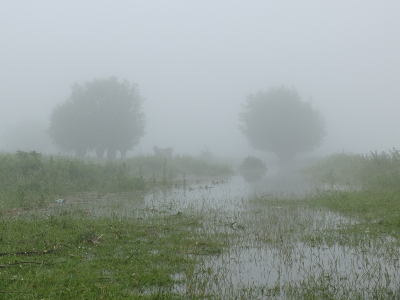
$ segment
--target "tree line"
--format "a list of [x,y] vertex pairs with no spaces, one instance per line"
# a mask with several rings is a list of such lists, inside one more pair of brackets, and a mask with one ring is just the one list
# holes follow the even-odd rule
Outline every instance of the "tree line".
[[[50,117],[50,126],[48,132],[54,143],[66,151],[75,151],[76,157],[81,158],[85,157],[87,151],[95,151],[97,158],[103,158],[106,152],[106,157],[111,160],[115,159],[119,151],[121,157],[125,157],[127,152],[137,145],[145,133],[146,118],[142,108],[143,98],[139,92],[137,84],[118,80],[115,76],[107,79],[97,79],[80,84],[73,85],[70,97],[63,102],[55,106]],[[311,103],[303,101],[295,89],[283,86],[270,88],[248,96],[239,115],[240,129],[253,148],[264,151],[273,152],[277,155],[282,166],[292,162],[297,153],[310,151],[321,144],[325,133],[325,120],[320,112],[312,108]]]

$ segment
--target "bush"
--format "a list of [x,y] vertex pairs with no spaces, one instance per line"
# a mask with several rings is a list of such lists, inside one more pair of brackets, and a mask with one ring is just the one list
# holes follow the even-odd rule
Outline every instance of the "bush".
[[254,182],[261,179],[266,173],[267,169],[267,168],[264,162],[263,162],[259,159],[252,156],[248,156],[242,163],[239,168],[239,172],[244,178],[247,182]]

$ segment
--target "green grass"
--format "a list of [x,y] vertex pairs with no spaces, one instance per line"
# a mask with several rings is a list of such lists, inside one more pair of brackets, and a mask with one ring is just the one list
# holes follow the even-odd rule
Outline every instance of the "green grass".
[[143,219],[127,217],[93,217],[87,211],[65,210],[46,216],[31,213],[21,216],[4,215],[0,220],[0,298],[5,299],[119,299],[123,298],[136,299],[184,299],[170,290],[177,281],[171,276],[182,273],[189,278],[193,272],[197,254],[207,255],[218,254],[222,246],[216,241],[212,242],[198,229],[203,226],[200,218],[184,214],[157,215]]
[[[178,203],[185,199],[169,199],[168,190],[171,182],[184,173],[188,175],[207,176],[230,174],[229,168],[219,165],[204,165],[201,161],[188,157],[177,158],[172,161],[151,157],[138,157],[115,163],[100,164],[57,158],[51,163],[60,165],[58,187],[74,186],[71,178],[84,174],[75,184],[76,203],[57,205],[53,203],[0,210],[0,299],[259,299],[397,299],[400,292],[395,282],[400,276],[391,269],[398,265],[398,236],[400,229],[399,156],[396,149],[386,153],[366,155],[340,154],[329,157],[317,166],[304,172],[322,180],[329,187],[305,199],[282,199],[271,196],[260,196],[249,202],[227,190],[226,198],[221,199],[221,208],[205,208],[208,192],[201,192],[189,210],[182,210]],[[20,168],[9,173],[20,184],[38,178],[51,179],[46,172],[51,170],[50,158],[40,157],[40,164],[34,154],[19,153],[20,157],[12,155],[1,163]],[[150,187],[154,187],[153,176],[162,187],[165,196],[153,201],[161,206],[145,207],[144,196]],[[234,280],[256,269],[266,276],[238,283]],[[146,189],[140,190],[129,182],[133,178],[141,178],[146,185]],[[224,210],[226,200],[239,204],[237,208]],[[196,191],[186,190],[187,197]],[[44,170],[41,178],[39,170]]]
[[326,158],[317,165],[306,170],[304,172],[312,175],[320,181],[332,185],[337,184],[354,186],[369,190],[400,190],[400,151],[396,149],[392,149],[387,152],[383,152],[379,154],[376,152],[371,152],[367,155],[363,155],[348,153],[337,153]]
[[358,223],[353,225],[354,229],[366,230],[367,227],[370,234],[389,234],[399,238],[400,230],[400,193],[388,190],[386,191],[362,190],[364,191],[350,191],[352,192],[331,191],[321,192],[316,196],[303,201],[311,207],[324,207],[330,210],[339,212],[345,216],[352,218],[357,218]]
[[370,291],[366,292],[358,289],[353,282],[349,282],[345,280],[336,280],[329,274],[322,274],[316,278],[311,276],[304,279],[301,283],[287,287],[287,290],[285,294],[285,299],[302,300],[325,300],[348,299],[354,300],[375,299],[386,299],[397,300],[399,295],[400,294],[385,286],[381,286],[374,288]]
[[[319,191],[303,199],[282,199],[271,197],[258,197],[253,200],[263,216],[262,209],[271,212],[279,208],[281,214],[272,215],[264,220],[270,226],[263,225],[267,230],[277,232],[282,241],[292,241],[286,248],[290,246],[298,250],[290,250],[283,261],[294,261],[296,251],[301,251],[306,258],[307,253],[313,253],[313,263],[305,264],[299,260],[299,269],[304,269],[305,273],[303,277],[283,284],[277,292],[282,299],[399,299],[400,291],[398,283],[397,269],[400,227],[400,156],[398,150],[393,149],[386,153],[371,152],[368,156],[340,153],[328,157],[315,166],[303,171],[307,176],[311,175],[324,186]],[[280,248],[275,237],[263,233],[262,237],[268,244]],[[288,219],[285,223],[278,218],[282,215],[286,215]],[[347,267],[337,268],[342,265]]]
[[[355,217],[359,222],[353,227],[362,228],[368,228],[369,234],[390,234],[398,238],[400,231],[400,154],[398,150],[392,149],[387,153],[383,152],[380,154],[373,152],[366,156],[342,153],[329,157],[318,166],[310,169],[309,172],[322,179],[323,182],[333,185],[348,185],[352,183],[358,186],[358,189],[340,190],[329,190],[322,191],[315,196],[305,200],[305,203],[313,207],[324,207],[330,210],[337,211],[348,217]],[[321,174],[331,174],[328,176],[321,176]]]
[[30,152],[18,151],[14,154],[0,154],[0,210],[13,208],[28,207],[42,207],[60,198],[83,192],[93,192],[104,193],[115,192],[144,191],[157,185],[171,185],[176,178],[183,178],[183,172],[187,175],[208,176],[229,176],[233,174],[232,169],[226,165],[214,164],[186,156],[170,160],[152,156],[143,156],[112,162],[83,161],[66,157],[48,157],[34,151]]
[[[155,157],[138,157],[115,162],[82,161],[65,157],[47,157],[35,152],[18,151],[14,154],[0,154],[0,260],[0,299],[187,299],[182,294],[174,292],[174,285],[192,277],[199,256],[219,254],[225,245],[202,229],[202,214],[175,213],[170,209],[159,211],[142,208],[144,193],[159,185],[167,189],[178,175],[213,176],[228,176],[232,174],[231,168],[225,165],[216,165],[189,157],[183,157],[168,161]],[[74,202],[83,203],[97,200],[108,201],[109,209],[98,215],[93,211],[55,204],[55,199],[65,197]],[[138,206],[129,213],[122,208],[123,217],[116,206],[122,205]],[[139,210],[146,211],[140,218],[135,213]]]
[[60,198],[80,192],[90,191],[105,192],[117,192],[139,190],[146,190],[148,187],[148,182],[142,177],[130,175],[128,169],[122,164],[110,162],[103,165],[62,157],[45,157],[38,153],[33,151],[28,153],[19,151],[15,154],[0,154],[0,184],[2,188],[0,192],[0,210],[10,208],[44,206]]

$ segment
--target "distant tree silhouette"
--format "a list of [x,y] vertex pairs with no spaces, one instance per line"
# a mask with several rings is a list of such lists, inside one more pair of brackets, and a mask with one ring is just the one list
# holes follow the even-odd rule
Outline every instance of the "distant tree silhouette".
[[78,84],[73,85],[71,96],[63,103],[57,105],[53,110],[50,119],[50,126],[48,131],[54,143],[64,150],[68,151],[75,150],[76,156],[81,158],[85,156],[88,150],[95,150],[98,157],[103,157],[106,150],[108,159],[115,159],[118,150],[122,157],[126,157],[126,152],[139,143],[140,138],[144,136],[145,116],[141,109],[143,99],[140,95],[136,84],[132,84],[126,81],[120,82],[115,76],[107,79],[96,79],[82,85]]
[[320,145],[325,134],[325,122],[323,116],[316,110],[314,110],[309,102],[303,102],[295,89],[291,89],[284,87],[276,87],[265,91],[261,91],[256,94],[250,94],[247,99],[239,116],[241,122],[240,129],[254,148],[265,151],[276,153],[282,166],[290,164],[297,153],[310,151],[316,146]]

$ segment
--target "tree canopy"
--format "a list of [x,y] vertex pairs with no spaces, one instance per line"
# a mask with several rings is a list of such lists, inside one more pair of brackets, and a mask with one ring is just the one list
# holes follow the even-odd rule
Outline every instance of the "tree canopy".
[[73,84],[71,96],[64,102],[54,107],[50,119],[49,133],[54,143],[64,150],[69,151],[76,150],[76,157],[84,157],[88,150],[95,150],[98,157],[103,157],[106,150],[108,159],[115,159],[118,150],[123,158],[127,151],[133,148],[144,134],[145,122],[145,116],[141,109],[143,100],[138,91],[137,85],[124,80],[120,83],[116,77],[111,77],[107,79],[98,79],[82,84]]
[[239,116],[241,122],[240,129],[254,148],[265,151],[276,153],[282,166],[292,162],[297,153],[311,151],[315,147],[320,145],[325,134],[325,121],[320,112],[312,108],[311,103],[302,101],[298,93],[295,89],[291,89],[284,87],[278,87],[276,88],[271,88],[266,91],[261,91],[256,94],[250,94],[247,99]]

